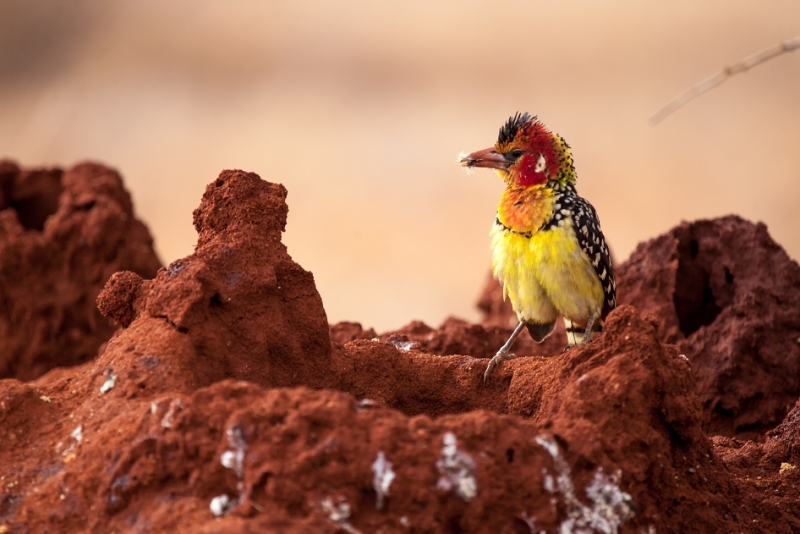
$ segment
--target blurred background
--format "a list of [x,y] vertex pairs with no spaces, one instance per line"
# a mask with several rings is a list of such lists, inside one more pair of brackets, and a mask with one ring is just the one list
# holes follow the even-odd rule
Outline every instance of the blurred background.
[[349,319],[383,331],[419,319],[436,326],[450,314],[474,321],[478,316],[474,306],[488,275],[490,228],[503,182],[488,170],[467,174],[457,165],[457,153],[492,146],[502,123],[515,111],[530,111],[571,143],[579,176],[578,191],[595,205],[617,262],[625,261],[638,242],[660,235],[681,221],[733,213],[768,224],[770,233],[797,260],[800,249],[800,51],[778,57],[696,99],[654,128],[647,119],[681,91],[743,57],[800,33],[800,3],[792,1],[559,2],[450,0],[418,2],[203,0],[0,0],[0,154],[26,166],[68,166],[89,158],[118,168],[165,264],[192,252],[196,239],[191,216],[206,186],[222,169],[239,168],[287,185],[290,210],[285,240],[294,259],[314,274],[331,323]]

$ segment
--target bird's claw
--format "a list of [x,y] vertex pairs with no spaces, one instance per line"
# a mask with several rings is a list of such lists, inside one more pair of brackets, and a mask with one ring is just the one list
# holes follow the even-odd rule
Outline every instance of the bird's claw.
[[515,358],[516,354],[510,353],[506,350],[500,349],[490,361],[488,364],[484,374],[484,380],[483,378],[484,385],[487,381],[489,376],[495,367],[496,367],[501,363],[506,360]]
[[585,346],[591,343],[592,342],[592,338],[593,337],[589,336],[590,337],[584,336],[582,340],[576,344],[575,345],[571,345],[569,344],[565,346],[562,352],[562,353],[566,353],[567,352],[572,348],[574,347]]

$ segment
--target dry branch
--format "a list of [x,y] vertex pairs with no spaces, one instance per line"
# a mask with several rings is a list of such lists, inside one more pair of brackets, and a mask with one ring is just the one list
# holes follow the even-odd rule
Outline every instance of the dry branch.
[[734,75],[745,71],[757,65],[782,54],[800,48],[800,35],[755,53],[730,66],[726,66],[723,70],[707,78],[681,93],[649,118],[651,123],[655,125],[694,98],[713,88]]

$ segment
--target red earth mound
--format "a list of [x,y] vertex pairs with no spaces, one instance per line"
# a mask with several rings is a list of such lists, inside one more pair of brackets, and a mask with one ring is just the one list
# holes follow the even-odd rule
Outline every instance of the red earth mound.
[[[206,188],[201,207],[194,212],[194,224],[199,236],[195,254],[173,262],[152,280],[144,281],[132,272],[116,272],[98,298],[99,310],[126,328],[110,341],[106,351],[113,360],[119,353],[131,353],[138,358],[155,357],[158,361],[159,373],[177,373],[191,379],[191,387],[184,392],[228,378],[247,380],[271,387],[303,385],[319,388],[330,373],[330,342],[327,319],[311,274],[292,261],[281,241],[287,218],[286,189],[280,184],[268,184],[252,173],[226,171]],[[165,346],[181,347],[180,353],[164,359],[142,340],[153,340],[149,332],[158,333]]]
[[[800,532],[800,403],[760,441],[711,435],[697,368],[679,339],[665,340],[667,320],[654,312],[662,295],[636,306],[649,311],[644,318],[632,305],[622,305],[608,317],[604,331],[592,344],[544,357],[534,344],[521,345],[534,356],[504,362],[485,385],[482,380],[486,362],[510,331],[508,320],[472,325],[452,318],[436,330],[417,322],[397,332],[380,335],[353,322],[329,326],[312,275],[293,262],[280,240],[287,216],[286,189],[241,171],[225,171],[208,187],[194,218],[199,237],[194,255],[175,261],[149,281],[132,272],[117,272],[98,297],[99,309],[121,327],[94,361],[72,368],[58,368],[32,381],[0,380],[0,424],[8,436],[0,442],[0,532],[508,532],[615,533]],[[731,302],[714,295],[721,312],[687,338],[713,326],[736,301],[738,286]],[[733,266],[734,283],[747,287],[747,269]],[[641,261],[641,280],[663,278]],[[621,278],[633,287],[632,268],[621,267]],[[777,318],[783,300],[768,309]]]
[[664,342],[676,344],[678,350],[689,358],[695,377],[695,390],[703,406],[710,433],[756,439],[782,421],[800,395],[800,267],[772,240],[764,224],[753,224],[734,215],[719,219],[686,222],[655,239],[639,245],[630,258],[618,271],[619,302],[633,304],[643,312],[651,312],[658,317],[659,336]]
[[65,171],[58,168],[23,170],[10,161],[0,159],[0,378],[34,379],[54,367],[79,364],[95,357],[100,346],[110,338],[115,329],[97,310],[95,299],[111,275],[120,270],[130,270],[148,278],[152,278],[161,265],[152,248],[152,239],[146,227],[134,217],[131,200],[115,170],[85,162]]

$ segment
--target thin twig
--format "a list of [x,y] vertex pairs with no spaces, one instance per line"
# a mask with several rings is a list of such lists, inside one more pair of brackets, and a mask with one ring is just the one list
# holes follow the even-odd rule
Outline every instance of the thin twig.
[[694,98],[708,91],[734,75],[745,71],[757,65],[782,54],[790,52],[800,47],[800,35],[755,53],[713,75],[681,93],[649,118],[651,125],[655,125]]

